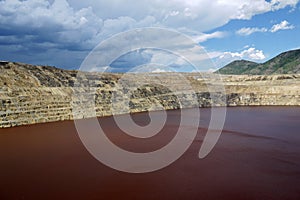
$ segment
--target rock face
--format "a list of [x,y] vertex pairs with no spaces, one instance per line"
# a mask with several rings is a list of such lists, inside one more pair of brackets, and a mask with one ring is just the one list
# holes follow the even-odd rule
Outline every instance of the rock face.
[[[6,62],[0,62],[0,128],[31,124],[64,120],[71,120],[75,118],[86,118],[94,116],[106,116],[131,112],[140,112],[153,110],[219,106],[288,105],[300,105],[300,75],[294,74],[288,75],[254,76],[245,75],[241,76],[222,76],[223,82],[219,81],[219,76],[206,74],[186,73],[128,74],[102,74],[62,70],[57,68],[44,66],[36,66],[18,63]],[[225,93],[217,90],[209,91],[210,86],[225,88]],[[119,88],[120,83],[124,84],[123,88]]]

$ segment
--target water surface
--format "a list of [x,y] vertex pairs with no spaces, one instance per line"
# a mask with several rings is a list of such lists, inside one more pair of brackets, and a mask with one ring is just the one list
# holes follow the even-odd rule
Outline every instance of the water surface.
[[[164,169],[146,174],[130,174],[116,171],[100,163],[89,154],[79,139],[73,122],[71,121],[32,125],[7,129],[0,129],[0,199],[124,199],[300,199],[300,107],[237,107],[227,109],[227,117],[221,137],[214,149],[205,159],[198,159],[198,153],[210,119],[210,109],[201,109],[201,119],[198,134],[192,145],[182,157],[174,163]],[[164,146],[174,137],[180,121],[180,110],[168,111],[167,124],[160,133],[149,139],[137,139],[124,134],[117,127],[112,117],[99,118],[100,123],[110,139],[124,149],[136,152],[146,152],[155,150]],[[133,114],[134,121],[141,125],[147,125],[149,118],[147,113]]]

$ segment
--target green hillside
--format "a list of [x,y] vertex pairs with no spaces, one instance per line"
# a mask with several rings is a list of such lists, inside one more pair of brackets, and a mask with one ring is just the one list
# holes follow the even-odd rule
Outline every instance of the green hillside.
[[217,72],[223,74],[234,74],[239,75],[243,74],[256,75],[260,75],[283,74],[287,74],[300,73],[300,49],[296,50],[294,50],[282,53],[274,58],[266,62],[261,64],[249,61],[244,60],[240,60],[234,61],[233,62],[218,70]]

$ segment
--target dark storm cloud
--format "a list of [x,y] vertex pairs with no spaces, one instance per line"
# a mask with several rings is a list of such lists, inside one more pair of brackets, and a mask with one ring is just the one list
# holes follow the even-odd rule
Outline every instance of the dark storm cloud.
[[[199,35],[203,31],[210,30],[221,26],[233,19],[249,19],[253,16],[258,14],[276,10],[289,6],[295,6],[299,0],[291,0],[287,1],[281,0],[271,1],[258,0],[254,2],[250,0],[222,1],[200,0],[168,0],[164,1],[156,0],[151,1],[145,0],[136,1],[132,0],[125,1],[123,0],[86,0],[82,1],[72,0],[0,0],[0,43],[1,47],[0,60],[9,60],[45,64],[50,63],[54,63],[61,67],[70,67],[79,66],[84,56],[100,42],[115,34],[135,28],[152,26],[168,27],[183,30],[187,33],[192,32]],[[34,55],[34,59],[27,55]],[[62,59],[61,64],[57,58]]]

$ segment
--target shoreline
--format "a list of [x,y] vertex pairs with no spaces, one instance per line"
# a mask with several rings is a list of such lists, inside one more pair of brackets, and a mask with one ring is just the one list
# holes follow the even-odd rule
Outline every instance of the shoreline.
[[[176,111],[184,109],[208,109],[217,108],[215,109],[222,108],[227,108],[225,109],[232,108],[254,108],[259,107],[257,108],[263,107],[261,108],[268,107],[270,108],[275,107],[273,108],[285,107],[289,108],[294,107],[298,108],[300,105],[250,105],[248,106],[224,106],[206,107],[202,107],[188,108],[170,109],[164,110],[165,111]],[[60,122],[73,122],[76,120],[88,120],[95,117],[91,117],[89,118],[76,119],[62,120],[52,121],[39,123],[25,124],[16,126],[6,127],[1,127],[0,125],[0,130],[3,129],[9,129],[19,127],[25,127],[29,126],[38,125],[48,124]],[[162,110],[152,110],[150,111],[144,111],[128,113],[119,114],[115,115],[97,116],[96,116],[97,119],[113,117],[114,116],[123,116],[127,115],[144,114],[151,112],[157,112],[164,111]]]
[[[112,104],[116,114],[140,112],[150,110],[160,109],[167,110],[179,108],[209,107],[213,105],[222,106],[251,106],[300,105],[300,74],[260,76],[228,75],[220,76],[215,74],[181,73],[127,74],[123,76],[119,74],[102,74],[83,72],[69,71],[51,67],[36,66],[12,62],[0,64],[0,128],[47,122],[69,120],[93,117],[112,116]],[[120,81],[124,82],[123,89],[119,91]]]

